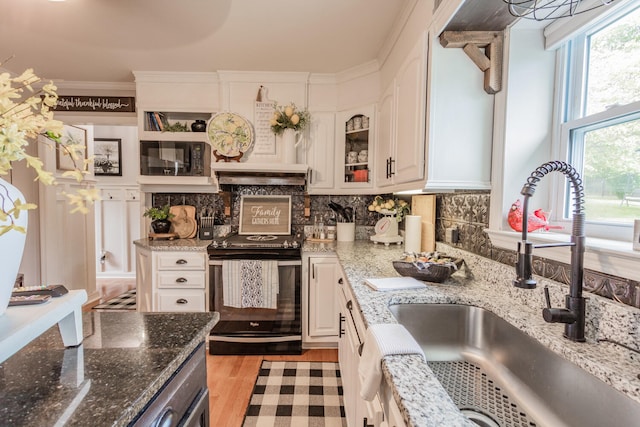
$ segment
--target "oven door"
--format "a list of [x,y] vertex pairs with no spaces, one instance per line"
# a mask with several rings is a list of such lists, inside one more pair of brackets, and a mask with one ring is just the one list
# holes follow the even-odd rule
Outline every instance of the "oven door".
[[210,269],[210,310],[220,313],[220,319],[211,332],[209,340],[210,354],[301,354],[301,260],[277,260],[278,278],[278,290],[276,308],[241,308],[225,305],[224,292],[226,288],[223,275],[223,260],[211,259],[209,263]]

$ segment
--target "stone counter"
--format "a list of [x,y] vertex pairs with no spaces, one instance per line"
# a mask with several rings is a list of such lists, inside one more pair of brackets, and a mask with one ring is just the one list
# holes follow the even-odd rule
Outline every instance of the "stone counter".
[[[536,290],[519,289],[510,285],[515,273],[514,268],[438,243],[438,250],[465,260],[466,265],[443,284],[428,284],[427,289],[386,292],[376,292],[362,282],[366,278],[398,276],[390,261],[401,258],[402,247],[375,245],[363,240],[352,243],[336,242],[332,249],[316,247],[305,243],[305,251],[335,250],[355,296],[366,325],[397,322],[387,308],[390,304],[409,303],[452,303],[472,305],[488,309],[595,376],[640,403],[640,355],[619,345],[598,340],[612,340],[635,349],[640,349],[640,310],[587,293],[587,343],[575,343],[563,338],[564,324],[547,324],[542,318],[541,310],[544,306],[543,287],[548,284],[552,298],[552,305],[562,307],[567,288],[555,282],[541,279]],[[409,426],[458,425],[476,426],[461,415],[428,366],[419,356],[386,356],[382,371]]]
[[84,342],[76,348],[64,349],[57,326],[52,328],[0,365],[0,424],[14,426],[125,426],[129,424],[187,358],[205,339],[219,317],[218,313],[147,313],[125,312],[90,312],[83,315]]
[[208,246],[213,240],[201,240],[196,238],[192,239],[157,240],[153,240],[146,238],[133,241],[134,245],[146,249],[157,251],[187,251],[206,252]]

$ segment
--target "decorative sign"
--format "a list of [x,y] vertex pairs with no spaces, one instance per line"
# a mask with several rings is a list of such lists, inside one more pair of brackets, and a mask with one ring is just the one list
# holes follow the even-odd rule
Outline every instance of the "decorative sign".
[[135,97],[114,97],[92,96],[71,96],[59,95],[57,101],[54,111],[81,111],[104,112],[135,112]]
[[270,121],[274,113],[275,101],[257,101],[256,100],[254,110],[255,145],[254,143],[253,153],[260,154],[276,154],[275,135],[272,131],[270,125]]
[[239,235],[286,235],[291,234],[291,196],[253,196],[241,195]]

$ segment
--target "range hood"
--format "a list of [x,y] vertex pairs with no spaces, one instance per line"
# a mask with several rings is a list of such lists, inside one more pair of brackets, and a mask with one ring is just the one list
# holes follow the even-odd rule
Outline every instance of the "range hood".
[[255,185],[305,185],[307,176],[308,168],[306,164],[261,163],[243,162],[244,163],[230,162],[216,162],[211,164],[212,173],[216,175],[218,184]]

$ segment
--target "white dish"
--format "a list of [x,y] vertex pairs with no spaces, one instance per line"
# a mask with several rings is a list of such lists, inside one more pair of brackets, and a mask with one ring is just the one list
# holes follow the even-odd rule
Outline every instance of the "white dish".
[[218,154],[227,157],[235,157],[249,150],[252,146],[254,142],[254,132],[252,124],[245,118],[239,114],[226,112],[214,115],[209,121],[207,125],[207,135],[212,147]]

